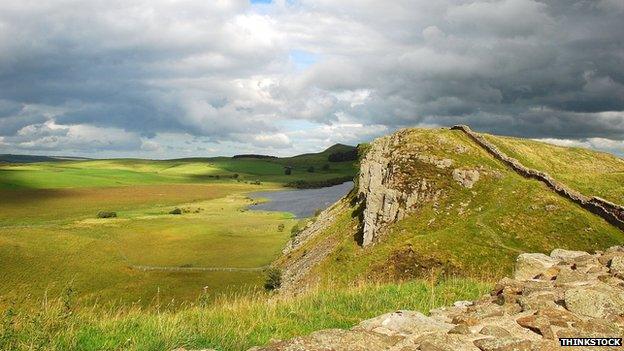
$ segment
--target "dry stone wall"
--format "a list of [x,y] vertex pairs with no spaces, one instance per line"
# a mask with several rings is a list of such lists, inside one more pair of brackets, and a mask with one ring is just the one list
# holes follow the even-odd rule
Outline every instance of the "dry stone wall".
[[[559,338],[581,337],[588,338],[624,338],[624,247],[613,247],[592,255],[586,252],[556,249],[549,255],[538,253],[520,255],[516,262],[516,269],[513,278],[504,278],[497,283],[491,293],[476,301],[457,301],[451,306],[430,311],[429,317],[418,312],[401,310],[385,314],[362,322],[349,330],[330,329],[318,331],[310,335],[251,349],[255,351],[341,351],[374,350],[412,351],[541,351],[566,350],[570,348],[560,346]],[[575,347],[574,350],[622,350],[618,347]]]
[[467,125],[457,125],[450,128],[456,130],[461,130],[473,140],[496,158],[502,161],[521,175],[527,178],[536,179],[544,183],[550,188],[558,194],[578,204],[589,211],[603,218],[620,229],[624,230],[624,207],[605,200],[598,197],[590,197],[586,196],[556,180],[547,173],[526,167],[514,158],[510,157],[480,135],[471,130]]

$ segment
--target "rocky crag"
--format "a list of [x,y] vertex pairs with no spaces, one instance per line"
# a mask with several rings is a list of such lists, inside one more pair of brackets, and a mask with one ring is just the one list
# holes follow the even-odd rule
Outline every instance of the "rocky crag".
[[[476,301],[458,301],[451,306],[430,311],[429,317],[414,311],[397,311],[364,321],[349,330],[334,329],[318,331],[309,335],[250,349],[256,351],[293,351],[297,350],[324,351],[388,350],[405,351],[413,350],[432,351],[544,351],[569,349],[560,345],[559,338],[582,337],[586,338],[597,337],[622,338],[624,333],[624,247],[617,246],[592,255],[586,252],[555,249],[549,256],[539,253],[530,253],[518,255],[514,277],[500,280],[490,294]],[[599,350],[620,349],[613,347],[575,347],[576,350]]]
[[578,204],[593,213],[600,216],[618,228],[624,230],[624,207],[601,198],[593,196],[586,196],[556,180],[549,174],[541,171],[529,168],[525,166],[517,160],[505,154],[494,145],[465,125],[457,125],[450,128],[454,130],[460,130],[467,134],[469,137],[495,157],[503,162],[520,174],[525,177],[539,180],[544,183],[550,188],[558,194]]
[[[453,169],[454,161],[449,158],[440,158],[417,149],[404,148],[409,130],[402,130],[388,136],[375,140],[361,162],[357,193],[362,212],[361,246],[368,246],[378,238],[388,224],[396,222],[426,203],[436,201],[440,196],[443,190],[428,176],[430,172],[423,172],[423,169],[434,167],[439,170],[452,170],[452,177],[464,187],[470,188],[480,179],[478,170]],[[465,153],[465,149],[457,148],[456,153]]]

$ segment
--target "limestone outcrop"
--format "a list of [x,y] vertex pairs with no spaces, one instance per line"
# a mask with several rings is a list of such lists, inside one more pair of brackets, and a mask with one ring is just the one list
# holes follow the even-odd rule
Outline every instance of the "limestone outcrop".
[[[549,256],[542,254],[520,254],[513,278],[502,278],[489,294],[474,302],[458,301],[453,306],[431,310],[429,317],[417,312],[400,310],[364,321],[349,330],[334,329],[318,331],[312,334],[251,349],[257,351],[310,351],[333,350],[460,351],[464,350],[487,351],[525,350],[538,351],[565,350],[569,348],[560,346],[559,338],[581,337],[588,338],[624,338],[624,276],[621,269],[624,262],[624,248],[619,246],[591,255],[585,252],[562,250],[554,250]],[[578,350],[619,350],[619,347],[574,347]]]
[[450,168],[454,162],[450,159],[442,158],[415,152],[411,153],[400,150],[406,131],[400,131],[394,134],[375,140],[361,163],[358,184],[358,198],[363,208],[362,217],[362,247],[373,243],[385,226],[401,219],[415,208],[417,204],[433,200],[439,196],[440,190],[436,189],[431,181],[425,177],[418,177],[418,172],[409,172],[402,168],[406,165],[424,165],[441,169]]

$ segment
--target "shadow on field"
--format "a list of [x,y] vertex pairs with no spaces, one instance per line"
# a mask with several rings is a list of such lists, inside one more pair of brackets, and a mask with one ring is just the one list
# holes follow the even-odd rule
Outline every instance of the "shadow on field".
[[35,202],[53,199],[67,198],[70,197],[75,196],[74,192],[69,189],[27,189],[22,188],[18,189],[0,189],[0,196],[3,204],[23,204],[29,202]]

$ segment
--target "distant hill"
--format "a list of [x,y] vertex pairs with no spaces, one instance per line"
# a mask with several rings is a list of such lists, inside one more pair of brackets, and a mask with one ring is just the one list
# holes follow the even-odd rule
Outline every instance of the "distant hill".
[[27,155],[4,154],[0,154],[0,162],[9,163],[26,163],[49,162],[67,160],[88,160],[88,158],[77,157],[57,156],[49,156]]

